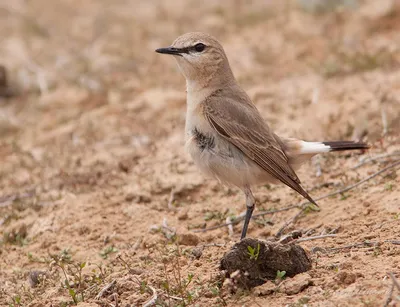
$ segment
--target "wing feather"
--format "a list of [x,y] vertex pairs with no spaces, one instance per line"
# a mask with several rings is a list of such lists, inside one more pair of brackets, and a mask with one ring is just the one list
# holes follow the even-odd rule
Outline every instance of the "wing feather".
[[288,159],[281,147],[279,142],[279,138],[273,133],[264,121],[255,106],[253,105],[243,97],[245,101],[236,102],[230,97],[223,96],[223,93],[219,92],[218,95],[213,95],[205,100],[203,109],[204,115],[210,124],[222,137],[230,142],[238,148],[249,158],[271,175],[296,191],[313,203],[316,204],[304,189],[301,187],[299,179],[289,164]]

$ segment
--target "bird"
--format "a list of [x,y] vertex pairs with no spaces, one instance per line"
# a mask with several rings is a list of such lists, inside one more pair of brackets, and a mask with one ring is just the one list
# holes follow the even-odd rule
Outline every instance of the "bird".
[[185,146],[195,164],[203,173],[216,179],[220,182],[229,186],[235,186],[244,192],[246,203],[246,212],[240,239],[246,238],[249,223],[253,213],[256,201],[251,189],[258,185],[282,183],[293,189],[314,205],[319,206],[302,186],[300,180],[295,172],[300,166],[314,155],[333,151],[352,150],[364,150],[369,148],[368,143],[348,141],[310,142],[297,139],[280,137],[274,133],[244,90],[240,87],[233,74],[223,47],[219,41],[211,35],[201,32],[191,32],[182,35],[175,39],[171,46],[157,49],[156,53],[171,55],[176,59],[179,68],[186,80],[187,101],[186,106],[185,135],[186,141]]

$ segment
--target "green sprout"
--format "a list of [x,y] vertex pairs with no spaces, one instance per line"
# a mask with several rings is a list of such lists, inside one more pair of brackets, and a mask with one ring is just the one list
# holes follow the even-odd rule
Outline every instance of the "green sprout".
[[257,260],[259,256],[260,249],[260,245],[258,242],[257,247],[258,248],[254,248],[250,246],[247,246],[249,257],[250,255],[250,259],[252,259]]

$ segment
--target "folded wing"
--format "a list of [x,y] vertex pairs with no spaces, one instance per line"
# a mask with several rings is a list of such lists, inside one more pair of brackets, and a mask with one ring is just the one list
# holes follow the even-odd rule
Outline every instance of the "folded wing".
[[205,100],[203,110],[205,117],[218,134],[241,150],[244,154],[271,175],[296,191],[317,206],[315,202],[301,186],[300,181],[294,171],[288,163],[288,159],[282,149],[280,143],[279,137],[275,135],[264,121],[258,111],[252,103],[246,99],[246,96],[238,97],[239,102],[221,92],[215,95],[212,95]]

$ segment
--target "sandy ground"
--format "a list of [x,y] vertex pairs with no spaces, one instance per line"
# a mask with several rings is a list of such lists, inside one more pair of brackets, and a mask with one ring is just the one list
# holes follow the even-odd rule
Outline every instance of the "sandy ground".
[[[324,155],[305,165],[298,173],[306,189],[316,198],[352,185],[400,160],[400,11],[389,1],[349,1],[357,7],[314,12],[291,1],[225,1],[223,5],[213,1],[113,1],[22,0],[0,3],[0,63],[8,69],[9,85],[1,88],[3,94],[16,94],[10,98],[0,98],[0,306],[140,306],[152,300],[161,306],[304,306],[379,306],[400,304],[400,291],[392,288],[391,271],[400,281],[399,219],[400,215],[399,166],[390,168],[351,190],[319,200],[320,212],[308,211],[285,229],[284,234],[299,230],[306,237],[330,234],[334,236],[298,243],[308,251],[313,262],[312,271],[294,278],[282,278],[251,290],[236,289],[227,283],[219,269],[219,260],[239,238],[242,223],[235,225],[231,234],[226,227],[204,232],[194,231],[219,225],[240,215],[245,209],[244,198],[240,192],[203,177],[196,169],[184,149],[185,83],[172,58],[154,53],[155,48],[167,46],[181,33],[198,30],[211,33],[222,41],[236,76],[270,125],[280,135],[315,140],[363,139],[373,146],[367,153],[357,152]],[[302,198],[285,186],[260,186],[254,191],[259,203],[255,212],[282,208],[301,202]],[[264,239],[273,235],[300,210],[293,209],[253,219],[248,236]]]

